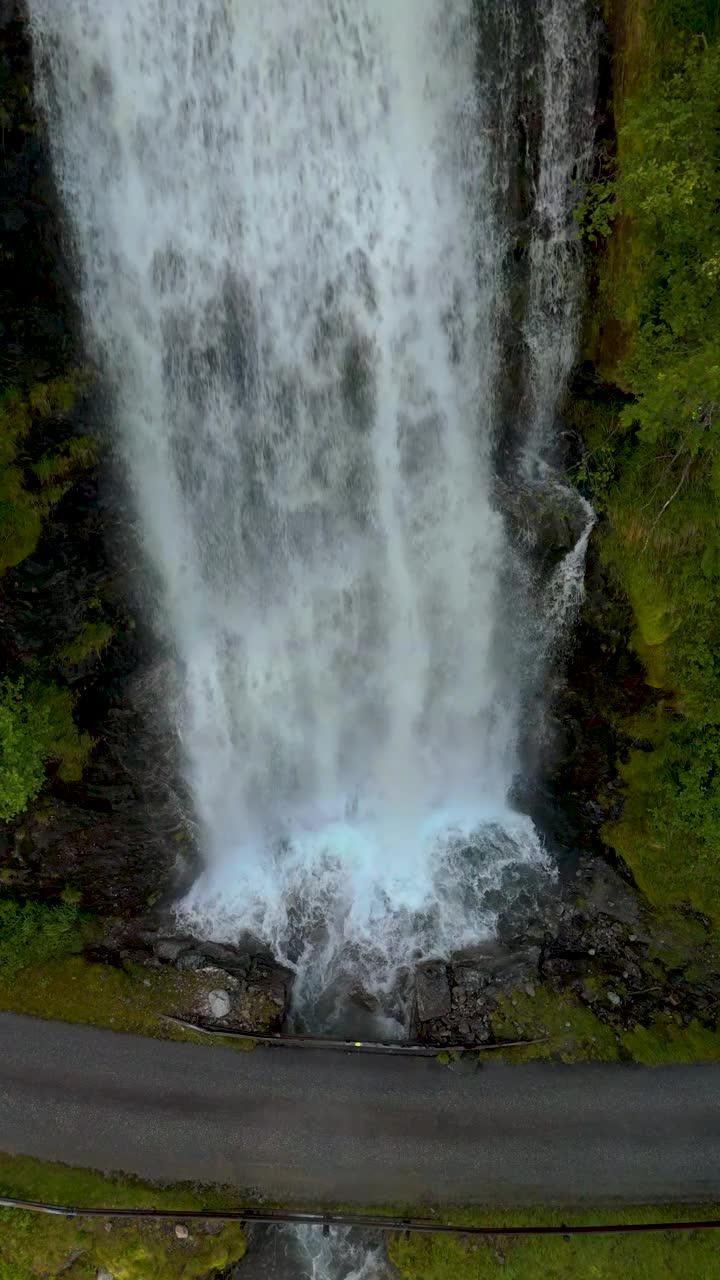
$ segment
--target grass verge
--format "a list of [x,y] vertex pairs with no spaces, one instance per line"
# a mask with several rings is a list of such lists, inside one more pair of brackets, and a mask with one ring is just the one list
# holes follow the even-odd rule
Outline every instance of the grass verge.
[[[106,1270],[117,1280],[194,1280],[239,1262],[246,1250],[245,1234],[240,1224],[188,1223],[188,1239],[177,1239],[173,1222],[110,1223],[110,1230],[104,1220],[52,1218],[15,1210],[0,1210],[0,1280],[88,1280],[93,1280],[99,1268]],[[224,1208],[237,1202],[237,1194],[220,1189],[194,1187],[186,1184],[170,1187],[150,1185],[131,1178],[107,1177],[94,1171],[44,1163],[27,1157],[0,1155],[0,1193],[7,1196],[89,1207],[152,1207],[190,1210]]]
[[[691,1277],[720,1280],[720,1242],[715,1231],[607,1236],[530,1238],[492,1237],[480,1240],[424,1235],[391,1238],[389,1253],[404,1280],[561,1280],[670,1280],[687,1280]],[[688,1221],[717,1216],[715,1207],[648,1206],[578,1213],[560,1210],[479,1211],[472,1209],[454,1211],[452,1218],[470,1225],[575,1225],[616,1222]]]
[[[179,1027],[162,1019],[164,1014],[188,1016],[205,994],[218,986],[217,975],[179,971],[170,966],[155,971],[136,964],[122,969],[109,965],[91,962],[79,955],[68,955],[6,975],[0,973],[0,1010],[69,1022],[89,1024],[112,1030],[204,1044],[212,1043],[208,1037]],[[247,1051],[255,1046],[251,1038],[221,1040],[224,1046]]]

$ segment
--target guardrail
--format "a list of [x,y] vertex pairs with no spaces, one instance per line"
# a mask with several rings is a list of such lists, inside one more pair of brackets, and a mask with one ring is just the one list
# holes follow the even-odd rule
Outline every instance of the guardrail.
[[190,1021],[174,1015],[164,1014],[162,1019],[186,1029],[211,1036],[249,1040],[262,1045],[294,1048],[426,1057],[435,1057],[440,1053],[466,1053],[500,1051],[504,1049],[544,1043],[548,1036],[527,1040],[488,1043],[436,1044],[420,1042],[378,1042],[283,1034],[273,1035],[228,1029]]
[[579,1225],[564,1224],[553,1226],[471,1226],[410,1217],[337,1213],[314,1213],[286,1210],[269,1210],[247,1206],[232,1210],[177,1210],[145,1208],[113,1209],[109,1208],[60,1206],[0,1196],[0,1208],[14,1208],[36,1213],[67,1217],[135,1219],[169,1219],[179,1222],[196,1220],[209,1221],[231,1221],[243,1224],[284,1224],[321,1226],[326,1235],[333,1226],[362,1228],[400,1234],[421,1233],[439,1235],[460,1235],[469,1237],[510,1236],[559,1236],[565,1238],[575,1235],[625,1234],[676,1231],[720,1230],[720,1219],[696,1220],[681,1222],[626,1223]]

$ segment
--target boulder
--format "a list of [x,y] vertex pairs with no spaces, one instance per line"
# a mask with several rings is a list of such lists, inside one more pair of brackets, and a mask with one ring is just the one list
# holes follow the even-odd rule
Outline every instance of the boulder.
[[445,1017],[450,1012],[452,1003],[447,971],[445,964],[439,961],[432,961],[416,967],[416,1000],[418,1021],[422,1023]]
[[537,974],[540,957],[540,947],[529,946],[521,950],[511,950],[504,947],[496,940],[471,949],[467,949],[453,954],[450,964],[453,985],[470,992],[485,992],[488,998],[511,990],[522,983],[531,981]]
[[[237,947],[227,944],[222,944],[210,941],[198,944],[198,948],[209,961],[232,972],[240,972],[246,975],[250,967],[252,952],[244,951]],[[262,954],[266,954],[266,950],[262,947]]]
[[207,966],[207,959],[204,953],[196,949],[183,951],[178,957],[175,963],[178,969],[182,971],[197,971]]
[[229,1012],[231,1007],[231,998],[229,993],[224,990],[217,989],[208,994],[207,1001],[210,1017],[214,1020],[219,1020],[226,1017]]
[[153,950],[157,959],[169,963],[175,963],[181,954],[190,950],[193,945],[192,939],[171,937],[173,938],[160,938],[154,945]]

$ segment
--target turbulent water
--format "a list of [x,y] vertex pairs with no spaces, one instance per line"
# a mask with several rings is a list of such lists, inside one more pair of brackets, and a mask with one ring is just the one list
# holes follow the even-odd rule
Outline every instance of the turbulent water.
[[248,1252],[237,1272],[238,1280],[288,1280],[395,1280],[397,1273],[387,1260],[382,1238],[379,1233],[336,1227],[327,1238],[317,1227],[251,1228]]
[[49,115],[57,175],[74,237],[87,339],[110,391],[113,425],[130,475],[142,540],[158,586],[157,618],[175,654],[180,694],[179,721],[208,867],[181,910],[203,932],[230,937],[249,927],[300,966],[299,995],[309,1007],[345,968],[382,987],[410,957],[459,946],[492,930],[500,891],[512,867],[547,863],[532,822],[510,804],[525,709],[543,665],[536,660],[579,596],[586,530],[539,600],[530,560],[509,531],[495,497],[496,468],[528,486],[552,485],[556,406],[574,351],[580,290],[572,212],[592,143],[593,21],[583,0],[87,0],[30,0],[40,93]]

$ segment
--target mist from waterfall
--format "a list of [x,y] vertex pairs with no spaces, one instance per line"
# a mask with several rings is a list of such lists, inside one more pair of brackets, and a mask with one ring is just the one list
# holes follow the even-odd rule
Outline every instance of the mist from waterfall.
[[[200,826],[206,869],[179,911],[203,935],[232,939],[249,928],[299,967],[298,994],[309,1009],[343,969],[382,989],[410,959],[460,946],[492,932],[506,874],[520,864],[551,869],[533,823],[512,805],[523,715],[543,650],[581,592],[584,544],[561,565],[545,611],[528,586],[531,576],[495,499],[495,460],[507,437],[502,383],[517,378],[516,471],[524,484],[552,484],[552,441],[557,403],[575,351],[580,275],[571,213],[592,143],[592,12],[584,0],[153,0],[30,0],[39,87],[48,115],[57,176],[72,228],[87,342],[111,397],[113,430],[130,478],[141,537],[158,592],[156,621],[175,658],[180,733]],[[522,320],[510,317],[509,289],[524,218]],[[517,194],[517,121],[527,117],[525,201]],[[508,370],[506,330],[517,326],[517,367]]]

